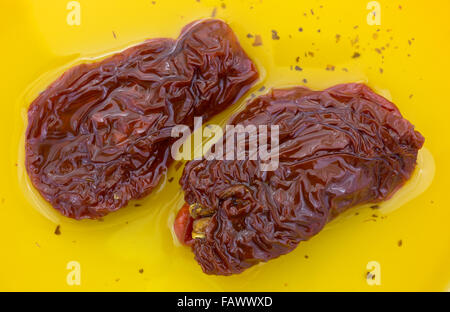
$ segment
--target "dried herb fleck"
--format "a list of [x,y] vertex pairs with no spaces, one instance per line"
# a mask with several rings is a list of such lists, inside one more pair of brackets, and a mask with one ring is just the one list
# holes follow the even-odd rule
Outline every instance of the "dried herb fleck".
[[340,34],[336,34],[335,38],[336,36],[336,42],[337,44],[340,40],[341,36]]
[[255,35],[254,42],[251,44],[254,46],[261,46],[262,44],[262,39],[260,35]]
[[177,162],[175,165],[175,170],[178,171],[181,167],[183,164],[182,162]]
[[279,40],[280,38],[278,35],[277,31],[275,30],[270,31],[272,32],[272,39],[275,40]]
[[375,278],[375,274],[371,273],[372,272],[367,272],[366,275],[366,279],[369,279],[374,280]]
[[57,226],[54,232],[55,235],[61,235],[60,226],[61,225],[57,225]]

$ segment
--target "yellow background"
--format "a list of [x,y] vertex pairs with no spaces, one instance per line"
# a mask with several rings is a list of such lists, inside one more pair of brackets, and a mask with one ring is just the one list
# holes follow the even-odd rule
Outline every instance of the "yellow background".
[[[381,25],[367,25],[367,1],[326,1],[210,0],[156,1],[81,0],[81,25],[71,27],[67,22],[67,0],[19,0],[0,3],[1,76],[0,137],[2,142],[0,168],[0,290],[57,290],[68,291],[91,290],[113,290],[207,291],[224,290],[247,291],[338,290],[387,291],[448,290],[450,279],[450,243],[448,194],[450,185],[449,102],[450,42],[449,1],[381,0]],[[223,124],[233,112],[241,108],[252,92],[256,95],[267,92],[268,88],[302,84],[318,90],[342,82],[362,81],[395,102],[403,113],[426,138],[425,148],[421,151],[415,176],[401,191],[377,210],[366,207],[353,208],[327,226],[321,233],[288,255],[253,268],[240,275],[229,277],[208,276],[202,273],[189,249],[178,245],[170,229],[174,216],[183,202],[178,180],[181,171],[172,166],[166,176],[176,178],[170,183],[165,180],[153,194],[139,202],[143,206],[135,207],[135,202],[100,221],[76,221],[63,217],[44,202],[30,185],[24,169],[23,149],[27,107],[36,95],[70,66],[114,53],[150,37],[177,37],[182,26],[198,18],[210,17],[213,13],[231,25],[242,45],[258,66],[262,78],[241,101],[210,122]],[[68,285],[66,264],[76,260],[81,266],[81,285]],[[371,260],[379,263],[381,284],[371,286],[366,282],[367,264]],[[264,45],[255,47],[247,34],[260,35]],[[280,39],[272,40],[272,30],[276,30]],[[290,68],[297,65],[304,69],[300,72]],[[53,234],[58,224],[62,235]],[[361,57],[352,58],[356,51]]]

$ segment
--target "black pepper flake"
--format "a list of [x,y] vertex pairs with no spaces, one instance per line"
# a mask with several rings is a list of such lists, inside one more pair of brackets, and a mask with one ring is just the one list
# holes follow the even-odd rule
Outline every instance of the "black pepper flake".
[[265,86],[263,86],[259,89],[257,90],[261,92],[265,90]]
[[352,57],[353,58],[359,58],[360,57],[360,53],[356,52],[355,51]]
[[143,206],[141,204],[137,203],[133,205],[136,207],[138,207]]
[[61,225],[57,225],[57,226],[54,232],[55,235],[61,235],[60,226]]
[[262,44],[262,39],[260,35],[255,35],[254,42],[253,41],[252,46],[261,46]]
[[152,4],[155,5],[156,3],[156,1],[152,1]]
[[320,33],[321,31],[322,30],[318,29],[317,32]]
[[139,273],[142,274],[143,274],[144,270],[142,267],[140,270],[139,268]]
[[398,246],[401,247],[403,244],[402,240],[399,240],[398,242]]
[[170,177],[168,180],[169,184],[170,183],[174,180],[174,177]]
[[116,35],[114,31],[112,31],[112,32],[114,39],[117,39]]
[[248,35],[247,33],[247,38],[253,38],[254,36],[253,35],[249,33]]
[[301,27],[299,28],[298,29],[299,32],[303,32],[303,28]]
[[313,9],[310,9],[311,14],[314,15],[314,13]]
[[303,83],[307,84],[306,83],[308,82],[306,78],[304,78],[303,81]]
[[307,255],[305,255],[304,258],[307,259],[310,257]]
[[314,52],[308,51],[307,54],[312,57],[314,57]]
[[413,96],[413,94],[410,94],[409,97],[410,100]]
[[382,74],[384,72],[383,68],[379,68],[380,73]]
[[279,40],[280,38],[278,35],[277,31],[275,30],[270,31],[272,32],[272,39],[275,40]]
[[298,66],[295,66],[295,70],[298,71],[302,71],[302,68]]
[[300,59],[300,57],[298,55],[296,58],[296,62],[298,63]]
[[381,207],[378,205],[373,205],[369,207],[372,209],[378,209]]
[[335,70],[335,66],[331,65],[327,65],[326,68],[327,71],[334,71]]

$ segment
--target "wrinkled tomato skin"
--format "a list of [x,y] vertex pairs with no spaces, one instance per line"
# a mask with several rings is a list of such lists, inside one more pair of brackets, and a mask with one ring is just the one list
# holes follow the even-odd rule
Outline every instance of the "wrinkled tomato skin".
[[203,121],[224,110],[242,96],[258,78],[256,67],[243,50],[229,26],[220,20],[209,19],[191,23],[184,28],[177,40],[167,38],[151,39],[97,63],[83,64],[71,68],[39,95],[29,107],[25,146],[27,171],[33,185],[47,201],[64,215],[75,219],[99,218],[126,205],[130,200],[145,197],[157,185],[172,160],[170,151],[172,143],[177,139],[171,136],[172,127],[179,124],[193,128],[194,117],[203,117]]
[[190,215],[189,210],[189,205],[185,204],[179,211],[175,219],[174,226],[174,230],[178,240],[182,244],[187,246],[191,246],[193,242],[192,235],[193,223],[193,219]]
[[[186,164],[180,183],[185,193],[185,201],[189,204],[196,203],[214,212],[205,230],[205,237],[194,240],[192,247],[196,259],[206,274],[228,275],[239,273],[256,264],[290,252],[301,242],[309,239],[320,231],[326,223],[343,211],[355,205],[385,200],[394,194],[410,177],[416,165],[417,154],[425,140],[409,121],[404,119],[395,105],[362,84],[351,83],[338,85],[322,91],[313,91],[303,87],[274,90],[249,102],[245,109],[232,118],[229,124],[246,126],[251,125],[279,125],[279,165],[274,171],[262,171],[260,160],[208,160],[204,159],[191,161]],[[246,151],[250,145],[246,135]]]

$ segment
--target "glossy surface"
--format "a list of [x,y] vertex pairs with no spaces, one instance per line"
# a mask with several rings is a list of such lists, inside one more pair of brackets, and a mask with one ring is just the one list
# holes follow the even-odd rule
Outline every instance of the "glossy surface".
[[[1,2],[0,36],[5,48],[1,49],[2,71],[11,75],[0,75],[2,94],[0,132],[4,153],[0,154],[0,242],[4,256],[0,258],[0,288],[6,290],[52,290],[75,291],[90,290],[229,291],[358,290],[362,291],[425,290],[445,290],[450,283],[450,245],[448,192],[450,171],[450,145],[445,135],[450,132],[450,110],[444,90],[450,89],[446,73],[450,71],[450,51],[448,15],[450,3],[446,1],[381,1],[381,25],[366,25],[367,0],[341,1],[209,0],[157,1],[139,0],[132,1],[81,0],[81,25],[67,25],[67,0],[19,0]],[[76,220],[61,216],[32,186],[24,167],[24,136],[27,124],[27,111],[31,102],[66,70],[78,64],[101,60],[149,38],[177,38],[182,28],[191,21],[211,16],[215,7],[216,17],[227,22],[260,72],[260,80],[242,99],[209,122],[222,125],[251,98],[251,92],[258,96],[273,88],[283,88],[303,84],[312,90],[322,90],[340,83],[361,81],[396,104],[406,119],[411,120],[427,140],[418,155],[418,165],[411,178],[392,198],[384,202],[375,210],[366,205],[350,209],[325,226],[323,230],[309,241],[303,242],[290,254],[253,267],[240,274],[226,277],[204,274],[189,248],[179,245],[172,232],[174,218],[184,203],[183,194],[178,183],[183,167],[173,163],[159,185],[144,199],[129,202],[131,206],[106,215],[102,222],[94,220]],[[371,260],[380,263],[381,281],[380,285],[369,285],[366,279],[367,265]],[[81,269],[81,285],[68,285],[69,261],[78,261]],[[247,34],[260,35],[263,45],[253,46],[255,38],[247,38]],[[277,30],[280,40],[272,40],[272,30]],[[291,70],[290,65],[302,67],[303,71]],[[54,235],[56,225],[60,225],[60,235]],[[336,66],[334,71],[326,70],[328,64]],[[360,58],[351,58],[359,50]],[[357,36],[360,42],[351,45]],[[336,33],[342,37],[336,43]],[[305,57],[308,51],[315,55]]]
[[176,124],[194,127],[194,117],[202,117],[206,120],[225,109],[245,93],[258,78],[258,74],[253,63],[241,48],[231,29],[224,22],[217,20],[196,21],[184,28],[178,39],[153,39],[97,63],[79,65],[67,71],[33,101],[28,112],[28,127],[26,137],[26,166],[32,182],[44,198],[63,214],[76,219],[101,217],[126,205],[130,200],[144,197],[157,185],[172,159],[170,149],[176,138],[172,136],[172,129]]
[[[261,140],[261,133],[253,135],[248,131],[245,137],[245,155],[239,158],[234,154],[234,160],[195,160],[187,163],[180,181],[184,191],[186,202],[191,205],[197,203],[211,211],[201,238],[195,239],[192,249],[204,272],[208,274],[227,275],[239,273],[252,266],[290,252],[301,242],[309,239],[320,231],[326,223],[347,209],[359,204],[382,201],[388,198],[409,179],[415,167],[418,150],[422,147],[424,139],[400,113],[393,103],[376,94],[363,84],[343,84],[321,91],[312,91],[303,87],[273,90],[270,94],[261,96],[248,103],[244,110],[230,120],[230,125],[241,125],[248,130],[253,125],[261,131],[259,126],[278,127],[279,134],[277,151],[273,141],[266,139],[268,146]],[[261,149],[279,154],[277,166],[268,171],[262,168]],[[227,131],[220,143],[228,154],[230,145],[237,152],[237,141],[238,137],[235,133]],[[258,157],[250,155],[250,146],[256,146]]]

